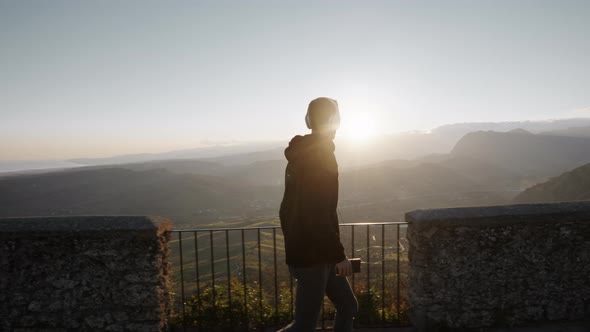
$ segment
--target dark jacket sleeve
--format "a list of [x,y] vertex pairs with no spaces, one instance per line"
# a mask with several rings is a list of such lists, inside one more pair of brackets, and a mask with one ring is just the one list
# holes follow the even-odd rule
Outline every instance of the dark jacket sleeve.
[[338,167],[333,153],[321,153],[309,159],[302,173],[302,189],[301,201],[303,227],[305,228],[310,240],[313,241],[322,252],[317,254],[329,256],[335,261],[340,261],[345,259],[344,249],[340,241],[337,211],[338,195]]

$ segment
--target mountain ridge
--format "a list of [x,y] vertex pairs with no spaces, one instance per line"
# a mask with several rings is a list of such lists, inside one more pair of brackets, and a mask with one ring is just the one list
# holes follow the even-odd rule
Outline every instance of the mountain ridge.
[[590,138],[570,137],[532,134],[519,132],[506,132],[502,133],[491,131],[480,131],[467,134],[459,140],[451,152],[452,155],[462,155],[497,164],[521,175],[541,178],[545,178],[557,175],[575,167],[580,166],[590,161]]
[[545,182],[537,184],[527,189],[515,197],[514,201],[518,203],[539,203],[548,202],[567,201],[590,200],[590,163],[589,163],[564,173]]
[[[370,164],[391,159],[411,159],[418,158],[431,154],[448,153],[463,136],[473,131],[492,130],[503,132],[514,130],[519,128],[533,133],[548,132],[554,130],[564,130],[568,128],[590,126],[590,118],[573,118],[542,121],[481,122],[447,124],[435,128],[428,132],[410,132],[382,135],[373,142],[375,151],[365,153],[366,146],[341,140],[337,141],[337,153],[342,165],[346,167],[355,167],[363,164]],[[52,161],[48,167],[73,167],[93,165],[112,165],[162,160],[185,159],[205,159],[225,163],[244,163],[265,159],[282,159],[282,150],[287,146],[288,140],[283,141],[255,142],[229,145],[221,145],[154,153],[125,154],[103,158],[76,158],[64,160]],[[15,172],[36,169],[40,173],[43,169],[43,161],[6,161],[0,161],[0,172]]]

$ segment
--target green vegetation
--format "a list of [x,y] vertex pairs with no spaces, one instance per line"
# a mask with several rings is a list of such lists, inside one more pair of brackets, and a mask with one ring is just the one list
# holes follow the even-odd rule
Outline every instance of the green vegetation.
[[[172,244],[172,274],[176,305],[176,323],[200,326],[206,330],[238,328],[240,322],[248,320],[248,329],[284,325],[292,319],[292,294],[295,290],[296,281],[292,280],[284,261],[283,238],[280,228],[275,228],[274,234],[272,229],[244,229],[244,241],[242,245],[242,230],[188,231],[182,233],[182,270],[180,258],[180,243],[178,233],[174,233]],[[398,254],[396,225],[376,226],[355,226],[354,254],[352,250],[352,226],[341,226],[341,237],[349,257],[359,257],[371,264],[363,264],[362,272],[349,278],[360,303],[360,310],[356,319],[358,325],[403,324],[407,323],[407,244],[404,225],[399,228],[400,245]],[[207,228],[223,227],[278,226],[278,220],[270,218],[259,218],[248,223],[238,222],[206,225]],[[324,323],[329,325],[334,316],[334,309],[330,301],[326,298],[322,315]],[[182,289],[184,285],[184,312],[182,306]],[[367,255],[367,239],[370,247]],[[260,232],[260,246],[258,240],[258,232]],[[211,257],[211,248],[213,248],[213,261]]]
[[[264,288],[260,289],[258,284],[254,282],[246,286],[237,278],[232,278],[229,285],[215,285],[207,284],[202,290],[200,294],[191,295],[185,302],[184,309],[178,305],[177,313],[173,318],[173,325],[196,326],[205,331],[252,330],[261,330],[268,327],[277,327],[286,325],[293,319],[294,309],[294,303],[290,286],[287,282],[282,282],[277,293]],[[383,294],[378,287],[372,287],[368,290],[361,288],[355,288],[359,304],[359,311],[355,320],[356,326],[365,326],[389,324],[408,325],[407,310],[408,306],[406,298],[401,298],[399,302],[393,301],[392,295],[388,289]],[[329,300],[325,298],[319,322],[323,327],[330,327],[335,314],[335,309]]]

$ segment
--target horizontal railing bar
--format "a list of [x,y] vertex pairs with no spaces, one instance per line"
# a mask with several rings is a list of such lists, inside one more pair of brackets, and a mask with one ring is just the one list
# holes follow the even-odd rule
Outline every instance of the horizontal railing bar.
[[348,226],[375,225],[405,225],[409,223],[404,221],[402,222],[373,222],[353,223],[344,223],[338,224],[341,226]]
[[212,228],[208,228],[186,229],[175,229],[169,231],[171,232],[200,232],[221,231],[230,231],[247,230],[268,229],[279,228],[282,226],[276,225],[274,226],[265,226],[243,227],[228,227]]
[[[258,229],[273,229],[280,228],[280,225],[275,225],[271,226],[264,226],[242,227],[231,227],[209,228],[185,229],[175,229],[169,231],[171,232],[199,232],[222,231],[255,230]],[[404,225],[409,224],[406,222],[366,222],[362,223],[342,223],[338,226],[354,226],[387,225]]]

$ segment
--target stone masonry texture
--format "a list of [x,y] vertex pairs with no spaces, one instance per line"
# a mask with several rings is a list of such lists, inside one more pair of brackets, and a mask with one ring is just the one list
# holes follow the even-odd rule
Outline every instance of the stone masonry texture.
[[552,321],[590,321],[590,202],[567,202],[563,203],[427,210],[407,212],[410,268],[409,274],[410,280],[409,292],[412,322],[420,331],[430,331],[450,329],[517,326]]
[[168,260],[171,223],[163,218],[136,216],[85,216],[81,217],[52,217],[0,219],[0,331],[160,331],[165,329],[170,310],[169,265]]

